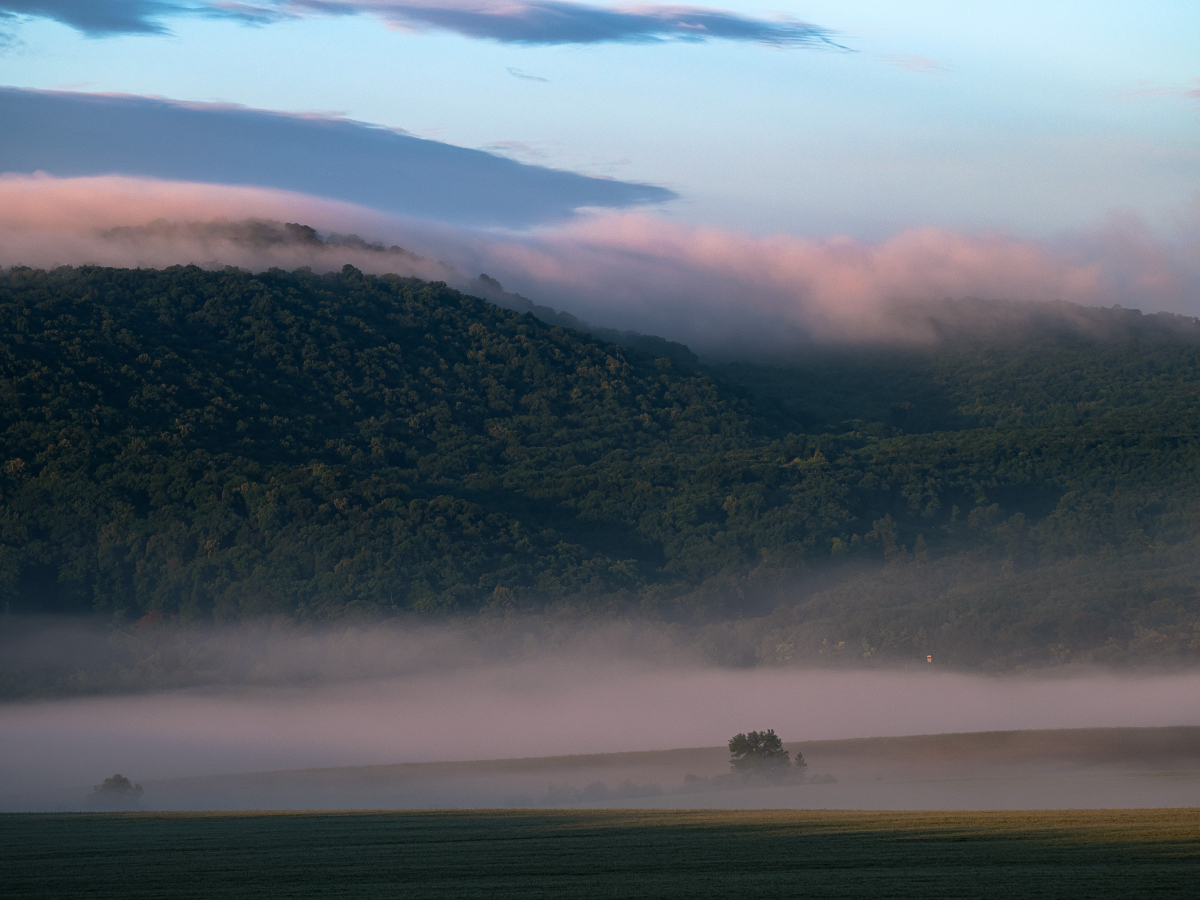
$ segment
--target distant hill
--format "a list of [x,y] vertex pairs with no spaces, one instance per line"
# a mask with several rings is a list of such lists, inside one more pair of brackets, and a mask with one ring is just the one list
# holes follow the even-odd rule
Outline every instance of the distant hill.
[[651,338],[628,348],[417,279],[342,273],[83,269],[0,274],[0,602],[8,612],[100,613],[117,620],[231,621],[266,614],[321,620],[353,615],[559,609],[652,616],[695,627],[715,658],[741,663],[924,657],[967,665],[1025,665],[1068,659],[1190,659],[1200,655],[1200,555],[1200,343],[1194,321],[1058,306],[1054,319],[1114,326],[1033,329],[1034,339],[955,338],[922,350],[848,349],[811,355],[782,365],[701,366],[684,348]]

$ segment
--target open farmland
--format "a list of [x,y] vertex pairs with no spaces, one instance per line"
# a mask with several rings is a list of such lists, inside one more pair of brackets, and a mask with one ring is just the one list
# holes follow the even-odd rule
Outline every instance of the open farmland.
[[1200,809],[1110,811],[923,813],[820,811],[502,811],[179,814],[4,815],[0,819],[1,868],[8,898],[57,897],[447,897],[710,897],[738,895],[850,897],[1128,897],[1193,897],[1200,877]]

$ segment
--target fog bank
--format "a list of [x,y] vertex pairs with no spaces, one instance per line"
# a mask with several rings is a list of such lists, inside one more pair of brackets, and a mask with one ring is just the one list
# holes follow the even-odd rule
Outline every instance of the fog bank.
[[[313,627],[263,621],[235,627],[191,628],[148,624],[120,631],[47,619],[3,620],[0,676],[11,699],[0,704],[0,808],[78,808],[90,787],[117,772],[147,786],[146,804],[184,808],[594,804],[805,805],[815,798],[869,806],[883,801],[866,782],[991,777],[1041,778],[1069,763],[1078,769],[1146,756],[1137,741],[1080,738],[992,748],[969,743],[949,753],[943,745],[825,746],[819,742],[885,736],[1040,729],[1200,725],[1200,670],[1128,672],[1061,668],[1035,674],[984,676],[944,670],[934,664],[865,670],[770,667],[731,669],[708,665],[669,627],[635,622],[480,617],[455,623],[403,621]],[[777,796],[757,786],[683,781],[688,773],[710,778],[728,769],[721,749],[684,754],[483,765],[461,761],[721,747],[734,733],[767,728],[815,753],[808,776],[837,776],[843,789],[806,783]],[[1154,749],[1152,769],[1177,751],[1200,768],[1200,728]],[[224,774],[375,765],[385,769],[236,777]],[[1115,804],[1159,801],[1113,782],[1105,795]],[[896,804],[934,803],[927,792],[897,788]],[[960,805],[991,793],[954,793]],[[1077,802],[1081,781],[1062,800]]]
[[[1173,234],[1158,234],[1133,217],[1115,216],[1085,231],[1045,241],[998,233],[969,234],[934,228],[911,228],[875,243],[844,236],[749,235],[716,228],[684,225],[648,212],[591,211],[542,228],[520,231],[458,227],[391,216],[355,205],[279,190],[111,176],[70,178],[0,175],[0,265],[100,264],[155,267],[192,263],[212,268],[233,265],[256,271],[304,266],[327,272],[348,263],[365,271],[443,280],[455,288],[495,299],[475,277],[483,272],[536,303],[570,313],[595,326],[660,335],[716,358],[784,353],[812,342],[929,345],[957,332],[987,338],[999,327],[1026,328],[1028,312],[950,309],[946,297],[1043,303],[1060,300],[1085,306],[1113,305],[1193,315],[1200,313],[1200,199],[1181,205]],[[321,233],[322,244],[252,240],[238,226],[248,220],[307,225]],[[345,234],[362,235],[358,244],[329,240]],[[388,253],[395,244],[409,253]]]
[[[0,174],[0,266],[24,265],[41,268],[89,264],[124,267],[161,267],[192,264],[214,269],[230,265],[258,271],[275,266],[286,268],[309,266],[320,271],[336,270],[348,262],[368,271],[439,280],[450,270],[425,255],[423,246],[399,219],[354,205],[281,190],[115,176],[66,178]],[[381,253],[363,244],[339,243],[329,247],[283,234],[277,240],[254,229],[255,224],[278,231],[286,222],[301,223],[321,230],[323,234],[369,234],[373,243],[385,235],[384,250],[403,232],[408,255]]]
[[0,732],[6,736],[0,767],[0,796],[27,795],[70,788],[78,792],[117,771],[139,780],[276,769],[541,756],[720,745],[735,732],[770,727],[791,741],[875,736],[1020,729],[1200,724],[1200,672],[1165,674],[1076,673],[1057,677],[980,677],[941,671],[828,671],[773,669],[734,671],[694,666],[666,667],[650,661],[575,654],[454,668],[424,667],[399,676],[288,687],[234,686],[140,695],[9,703],[0,707]]
[[[1200,201],[1193,201],[1174,236],[1156,234],[1134,217],[1114,217],[1083,232],[1044,242],[1001,233],[966,233],[916,226],[874,243],[845,236],[746,235],[718,228],[685,226],[644,211],[605,213],[536,232],[520,240],[496,240],[477,246],[470,267],[482,268],[522,294],[549,305],[560,303],[581,318],[599,325],[630,328],[684,342],[697,351],[724,356],[776,350],[807,341],[923,345],[937,342],[946,329],[938,324],[948,311],[936,306],[947,297],[1039,302],[1065,301],[1086,306],[1114,305],[1195,315],[1200,311],[1200,228]],[[995,323],[986,315],[979,322],[948,320],[949,328],[987,337]]]

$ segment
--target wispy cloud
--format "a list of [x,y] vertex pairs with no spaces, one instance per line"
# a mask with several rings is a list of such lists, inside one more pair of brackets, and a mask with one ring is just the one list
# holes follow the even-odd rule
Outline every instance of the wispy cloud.
[[518,79],[545,83],[549,83],[549,79],[539,76],[530,74],[513,67],[507,67],[508,73]]
[[[653,4],[603,5],[555,0],[480,0],[445,0],[423,3],[406,0],[346,0],[342,5],[379,16],[390,23],[413,28],[447,30],[471,37],[520,44],[576,44],[657,42],[668,40],[701,41],[719,39],[755,42],[783,47],[818,46],[833,47],[832,32],[814,25],[787,19],[759,19],[724,10],[696,6]],[[302,11],[312,0],[301,0],[288,6]],[[321,12],[327,4],[314,5]]]
[[880,57],[881,60],[902,70],[918,74],[937,74],[946,70],[935,61],[928,57],[918,55],[904,54],[902,55],[885,55]]
[[597,4],[557,0],[319,0],[251,0],[245,2],[154,0],[0,0],[0,13],[53,19],[93,36],[127,33],[165,33],[164,20],[185,15],[220,17],[263,26],[275,21],[322,15],[372,15],[408,31],[438,30],[505,43],[541,45],[727,40],[761,43],[778,47],[838,47],[830,30],[788,18],[757,18],[722,9],[676,4]]
[[1133,101],[1144,101],[1165,99],[1170,100],[1182,99],[1195,101],[1200,99],[1200,78],[1191,78],[1186,86],[1165,86],[1157,85],[1145,80],[1139,81],[1135,87],[1120,91],[1117,96],[1122,100]]
[[536,143],[512,140],[493,142],[481,148],[483,151],[526,161],[545,161],[548,157],[548,153]]
[[101,36],[114,34],[165,33],[166,29],[161,20],[173,16],[200,11],[208,4],[189,4],[160,0],[0,0],[0,15],[53,19],[91,36]]

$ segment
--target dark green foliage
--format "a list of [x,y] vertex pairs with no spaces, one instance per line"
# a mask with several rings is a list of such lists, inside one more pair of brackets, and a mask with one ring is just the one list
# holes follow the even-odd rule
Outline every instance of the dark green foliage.
[[727,898],[741,895],[840,898],[885,897],[895,898],[1130,897],[1192,898],[1200,872],[1200,822],[1194,809],[1039,812],[898,813],[776,810],[708,810],[466,811],[427,813],[2,815],[0,826],[5,897],[14,900],[49,897],[142,898],[508,898]]
[[928,653],[939,667],[1004,669],[1076,662],[1112,665],[1143,662],[1186,663],[1200,658],[1200,605],[1196,583],[1200,575],[1200,543],[1194,540],[1173,546],[1153,545],[1149,548],[1018,562],[981,550],[935,559],[900,556],[883,566],[851,572],[835,583],[824,585],[763,617],[705,625],[700,641],[714,659],[731,664],[819,662],[825,665],[856,667],[905,659],[922,663]]
[[1067,659],[1191,658],[1200,653],[1200,553],[1200,348],[1193,323],[1101,311],[1121,328],[920,353],[828,356],[788,368],[694,366],[682,350],[656,358],[417,280],[342,274],[213,272],[187,267],[164,270],[14,269],[0,278],[0,608],[12,612],[99,612],[113,619],[237,620],[269,613],[304,620],[412,612],[538,610],[549,604],[704,624],[709,656],[736,664],[806,658],[899,658],[1028,664]]
[[782,741],[772,729],[760,732],[739,733],[728,741],[731,767],[734,772],[749,774],[765,773],[774,770],[786,769],[790,762],[789,752],[783,749]]
[[437,283],[343,275],[210,273],[189,267],[161,272],[84,269],[50,273],[16,270],[0,281],[0,327],[4,335],[0,405],[5,456],[0,574],[9,610],[104,611],[121,617],[160,613],[225,618],[272,612],[327,618],[351,611],[440,610],[535,594],[541,599],[638,589],[663,571],[666,555],[692,559],[724,513],[706,503],[656,504],[696,481],[696,462],[749,442],[750,426],[737,404],[706,377],[460,295]]
[[140,806],[143,793],[143,785],[133,783],[130,779],[118,773],[105,779],[100,785],[96,785],[88,795],[86,801],[89,807],[106,810],[123,810],[134,809]]

